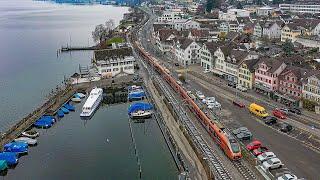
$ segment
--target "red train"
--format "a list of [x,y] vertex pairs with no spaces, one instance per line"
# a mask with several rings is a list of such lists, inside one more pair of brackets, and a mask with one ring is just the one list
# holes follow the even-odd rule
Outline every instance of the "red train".
[[198,106],[187,93],[183,87],[179,85],[175,79],[171,76],[169,71],[165,67],[161,66],[157,59],[156,59],[143,49],[139,43],[136,41],[134,46],[139,50],[140,55],[146,59],[150,65],[154,67],[157,72],[162,75],[162,76],[175,91],[179,93],[184,100],[188,103],[190,110],[194,112],[198,117],[205,128],[210,135],[216,142],[221,148],[228,157],[228,158],[234,160],[242,158],[240,146],[237,141],[233,137],[229,135],[216,123],[209,118]]

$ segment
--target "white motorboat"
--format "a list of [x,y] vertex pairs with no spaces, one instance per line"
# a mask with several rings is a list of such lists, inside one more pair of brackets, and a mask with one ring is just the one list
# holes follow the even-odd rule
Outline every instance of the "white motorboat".
[[153,112],[154,111],[148,110],[137,110],[139,111],[132,112],[130,115],[131,118],[134,119],[139,119],[150,118],[152,116]]
[[74,102],[78,103],[82,101],[81,100],[80,98],[72,98],[71,101]]
[[38,140],[34,139],[27,137],[20,137],[13,140],[16,142],[24,142],[28,144],[29,145],[36,145],[37,143],[37,141]]
[[24,131],[26,132],[22,132],[22,136],[31,138],[35,138],[39,136],[39,133],[36,131]]
[[82,111],[80,115],[80,117],[91,117],[93,113],[98,107],[101,101],[102,101],[103,93],[103,89],[94,87],[96,88],[94,88],[92,89],[89,96],[86,101],[82,109]]
[[87,96],[85,94],[81,93],[77,93],[77,96],[80,98],[85,98]]

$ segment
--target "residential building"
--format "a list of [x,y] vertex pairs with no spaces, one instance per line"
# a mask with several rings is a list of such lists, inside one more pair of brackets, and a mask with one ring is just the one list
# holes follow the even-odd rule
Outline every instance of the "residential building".
[[267,6],[263,6],[265,7],[261,7],[257,9],[257,15],[260,16],[270,16],[275,10],[275,8],[273,7]]
[[254,87],[256,91],[261,92],[269,96],[274,97],[274,92],[278,90],[278,84],[279,86],[278,77],[281,72],[285,69],[286,65],[282,60],[278,59],[271,58],[265,57],[261,57],[255,67],[255,82]]
[[236,19],[238,20],[236,20],[238,25],[237,30],[239,32],[243,32],[244,27],[248,24],[251,23],[253,22],[251,22],[249,17],[237,17]]
[[200,23],[192,20],[190,19],[179,19],[181,20],[176,20],[172,21],[172,22],[174,29],[178,30],[179,31],[191,29],[200,29]]
[[164,11],[163,11],[162,15],[159,17],[158,17],[157,21],[160,22],[171,22],[177,20],[183,19],[184,13],[179,9],[172,9]]
[[228,33],[229,31],[229,23],[226,21],[222,21],[221,23],[220,21],[219,27],[220,33]]
[[99,74],[100,75],[104,77],[112,77],[120,75],[133,74],[134,74],[134,66],[135,60],[133,56],[132,55],[132,49],[127,47],[123,48],[113,49],[108,49],[98,50],[94,51],[93,62],[93,64],[97,70]]
[[305,36],[299,35],[301,36],[297,36],[296,42],[301,44],[302,46],[306,47],[315,48],[319,48],[320,50],[320,37],[317,35],[309,36]]
[[238,77],[238,84],[248,89],[252,89],[253,87],[255,78],[254,73],[254,67],[256,63],[257,63],[259,59],[257,57],[256,59],[252,59],[244,61],[242,63],[239,68]]
[[201,47],[200,45],[193,40],[185,38],[186,39],[182,39],[178,40],[173,49],[175,56],[179,62],[185,66],[187,66],[191,64],[194,64],[199,62],[199,50]]
[[302,35],[320,35],[320,20],[316,19],[294,19],[292,23],[289,23],[284,26],[281,31],[281,41],[292,40],[290,41],[294,42],[297,40],[297,36]]
[[227,12],[225,12],[219,11],[219,20],[228,21],[236,21],[236,17],[249,17],[250,13],[251,12],[243,9],[228,9]]
[[239,26],[237,22],[238,21],[229,21],[228,24],[229,27],[228,28],[229,31],[238,32]]
[[199,53],[200,63],[203,68],[211,71],[213,70],[215,65],[215,61],[216,57],[214,56],[214,52],[216,51],[220,44],[215,42],[205,42],[201,48],[200,47]]
[[302,98],[302,92],[303,86],[302,81],[313,73],[313,71],[309,69],[306,69],[293,66],[288,66],[280,73],[279,78],[279,86],[278,91],[276,94],[278,101],[285,104],[289,106],[299,106],[300,99]]
[[310,76],[306,78],[306,79],[303,84],[303,91],[302,89],[303,98],[304,98],[317,103],[319,106],[320,104],[320,73],[318,72],[319,73]]
[[295,3],[291,4],[279,4],[279,6],[280,10],[289,12],[298,13],[308,13],[315,14],[320,13],[320,5],[318,4],[298,4]]
[[174,46],[174,41],[178,36],[178,31],[174,29],[160,29],[156,34],[155,38],[156,40],[156,44],[160,51],[165,52],[163,53],[171,51],[173,44]]
[[254,28],[254,36],[259,37],[266,37],[270,39],[280,38],[281,36],[281,27],[280,22],[273,22],[267,21],[265,22],[261,21],[257,23]]

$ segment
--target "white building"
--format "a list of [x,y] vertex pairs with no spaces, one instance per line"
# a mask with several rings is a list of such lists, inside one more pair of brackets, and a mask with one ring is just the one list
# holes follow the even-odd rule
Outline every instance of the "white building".
[[216,58],[214,54],[217,49],[219,46],[219,44],[215,42],[207,42],[205,43],[204,43],[202,47],[201,47],[199,51],[200,60],[201,68],[202,66],[204,70],[205,69],[212,71],[214,69],[215,63]]
[[268,6],[263,6],[265,7],[261,7],[257,9],[257,15],[260,16],[268,16],[273,12],[275,11],[275,8]]
[[158,17],[157,21],[160,22],[171,22],[176,20],[183,19],[181,18],[185,15],[184,14],[180,9],[172,9],[164,11],[162,15],[159,17]]
[[200,4],[198,3],[191,3],[188,7],[188,11],[191,13],[197,13],[198,9]]
[[177,43],[173,48],[173,49],[175,56],[179,62],[185,66],[189,66],[187,65],[198,63],[199,57],[199,50],[201,47],[199,44],[194,41],[190,39],[182,39],[177,42]]
[[236,21],[236,17],[249,17],[250,15],[250,11],[249,11],[242,9],[228,9],[226,13],[225,13],[221,11],[219,11],[219,20],[228,21]]
[[132,52],[131,48],[122,48],[120,49],[112,49],[98,50],[94,51],[93,63],[99,74],[100,75],[104,77],[113,77],[119,75],[134,74],[134,66],[135,60],[133,56],[132,57]]
[[305,47],[315,48],[319,48],[320,50],[320,37],[316,35],[314,36],[297,36],[296,42],[299,43]]
[[266,37],[270,39],[280,38],[281,36],[281,27],[279,22],[265,22],[261,21],[256,24],[254,28],[254,32],[253,35],[257,37]]
[[190,19],[181,19],[179,20],[175,20],[172,22],[174,29],[178,30],[179,31],[191,29],[200,29],[200,23],[197,22]]
[[318,73],[311,76],[306,79],[306,82],[303,83],[303,87],[302,92],[304,98],[318,103],[320,106],[320,74]]
[[313,14],[320,13],[320,4],[280,4],[279,6],[280,10],[285,11],[296,13],[311,13]]

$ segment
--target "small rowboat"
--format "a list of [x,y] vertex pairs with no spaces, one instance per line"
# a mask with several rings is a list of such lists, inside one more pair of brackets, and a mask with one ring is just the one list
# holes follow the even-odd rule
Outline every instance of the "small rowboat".
[[26,132],[22,132],[22,136],[31,138],[35,138],[39,136],[39,133],[36,131],[24,131]]
[[72,97],[71,101],[74,102],[78,103],[81,102],[81,99],[77,97],[73,98]]
[[68,114],[70,111],[64,107],[61,107],[61,110],[64,112],[62,113]]
[[60,118],[64,117],[64,113],[60,108],[57,112],[59,118],[60,116]]

